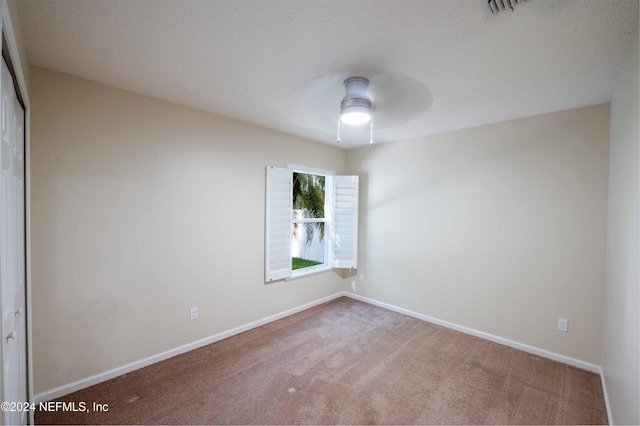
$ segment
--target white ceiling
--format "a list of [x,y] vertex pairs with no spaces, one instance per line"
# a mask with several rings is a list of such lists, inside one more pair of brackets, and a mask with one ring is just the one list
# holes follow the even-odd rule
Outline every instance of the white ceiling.
[[[374,105],[374,143],[386,142],[609,101],[638,21],[638,0],[523,0],[514,10],[492,15],[485,0],[50,0],[20,0],[19,9],[29,63],[313,140],[336,145],[338,103],[344,95],[343,79],[354,74],[371,78],[370,93]],[[347,148],[368,144],[368,131],[347,131],[340,146]]]

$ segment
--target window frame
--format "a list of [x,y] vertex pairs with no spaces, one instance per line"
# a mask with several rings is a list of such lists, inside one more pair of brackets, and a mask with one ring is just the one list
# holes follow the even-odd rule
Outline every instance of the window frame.
[[[333,203],[333,177],[336,175],[334,171],[319,169],[293,164],[288,164],[287,168],[293,173],[300,173],[324,176],[325,180],[325,195],[324,218],[320,219],[313,218],[309,219],[295,219],[293,216],[293,204],[292,207],[292,226],[296,223],[325,223],[325,237],[323,241],[324,251],[324,262],[321,264],[298,269],[292,269],[292,276],[284,279],[289,280],[332,270],[331,253],[331,240],[330,236],[332,232],[331,225],[331,214]],[[291,232],[293,236],[293,227]],[[293,252],[290,257],[293,258]]]

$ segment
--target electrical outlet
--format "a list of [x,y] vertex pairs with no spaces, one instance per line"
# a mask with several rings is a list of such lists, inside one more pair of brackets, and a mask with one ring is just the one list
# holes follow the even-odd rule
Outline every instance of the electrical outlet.
[[568,332],[568,320],[563,318],[559,318],[557,324],[558,331],[559,330],[564,332]]
[[198,308],[196,307],[191,307],[190,310],[190,320],[194,320],[198,318]]
[[365,278],[364,274],[362,273],[361,272],[358,276],[358,281],[360,282],[364,282]]

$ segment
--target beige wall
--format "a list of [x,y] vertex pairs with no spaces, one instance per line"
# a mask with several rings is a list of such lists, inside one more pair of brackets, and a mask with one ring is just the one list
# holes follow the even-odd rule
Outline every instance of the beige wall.
[[[345,151],[38,68],[31,68],[32,129],[32,164],[33,302],[35,393],[40,393],[285,310],[345,289],[340,276],[333,272],[295,281],[264,285],[264,166],[294,163],[361,175],[359,271],[366,276],[357,293],[434,317],[599,365],[602,346],[602,302],[604,282],[609,148],[609,105],[603,105],[537,116],[407,141]],[[570,333],[556,331],[556,319],[561,316],[569,319]],[[188,321],[189,306],[199,306],[200,319]]]
[[[602,303],[605,274],[605,252],[609,147],[609,104],[548,114],[400,142],[352,150],[348,152],[347,172],[361,175],[360,253],[358,273],[365,273],[365,283],[357,288],[358,294],[420,313],[598,365],[601,360]],[[569,318],[569,333],[562,333],[555,328],[558,317]]]
[[640,165],[639,50],[638,31],[629,53],[626,65],[622,72],[611,103],[611,143],[609,189],[609,205],[607,251],[607,265],[604,318],[603,369],[610,402],[612,419],[617,424],[640,424],[639,392],[640,380],[639,357],[640,317],[639,313],[640,297],[639,251],[640,193]]
[[[264,285],[264,235],[265,165],[286,166],[291,163],[344,172],[346,153],[336,148],[301,140],[286,135],[39,68],[31,68],[32,123],[32,169],[33,309],[35,392],[40,393],[318,299],[342,290],[342,278],[332,272],[293,281]],[[199,320],[189,322],[189,307],[199,306]]]

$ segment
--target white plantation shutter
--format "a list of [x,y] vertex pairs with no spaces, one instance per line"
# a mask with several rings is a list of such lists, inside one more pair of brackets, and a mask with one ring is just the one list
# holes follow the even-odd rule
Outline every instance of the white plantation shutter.
[[331,266],[335,268],[357,268],[358,219],[358,199],[359,181],[358,176],[333,176],[334,190],[333,194],[334,198],[333,214],[332,259]]
[[292,230],[292,193],[293,175],[292,170],[267,166],[266,183],[266,217],[265,278],[266,282],[290,277],[292,273],[291,258]]

